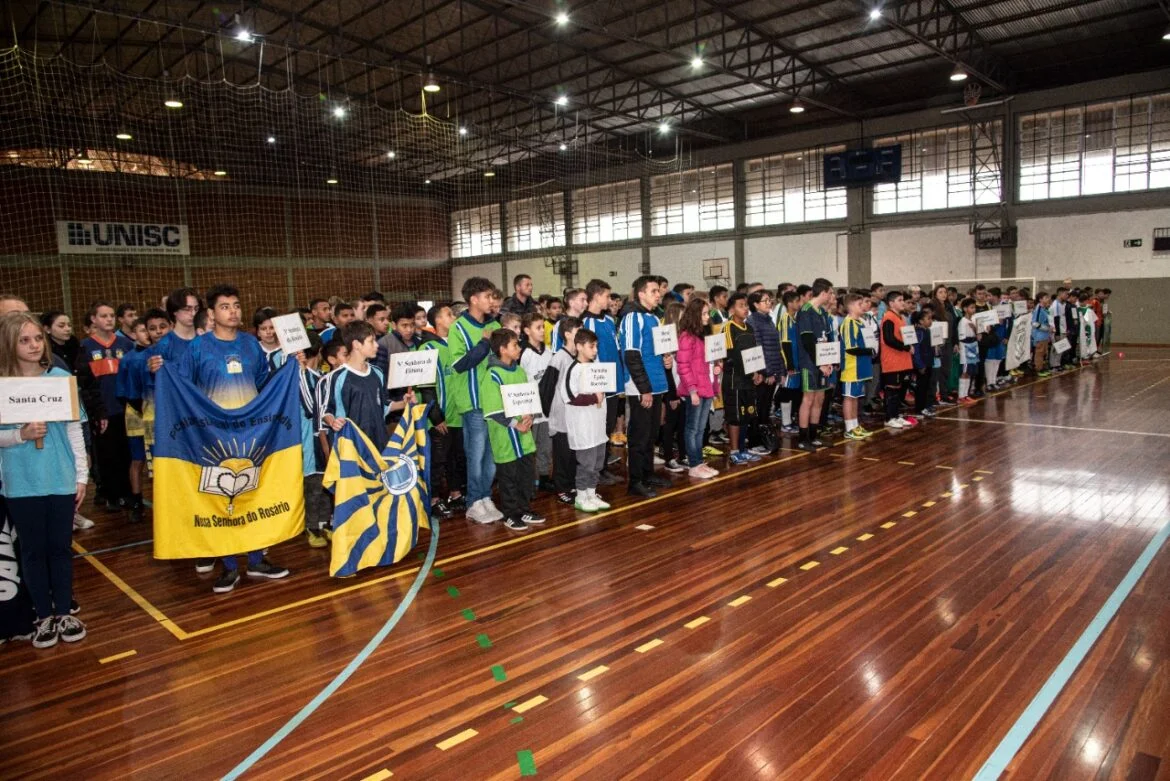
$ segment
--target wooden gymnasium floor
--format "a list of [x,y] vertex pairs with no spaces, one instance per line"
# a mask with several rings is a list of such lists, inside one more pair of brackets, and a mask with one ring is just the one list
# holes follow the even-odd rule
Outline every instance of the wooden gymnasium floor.
[[[522,537],[456,519],[442,524],[436,564],[395,629],[345,684],[244,774],[246,778],[395,779],[623,778],[964,779],[974,776],[1170,515],[1170,350],[1134,349],[1073,374],[1019,387],[915,429],[836,446],[812,456],[791,450],[702,486],[677,477],[674,490],[654,501],[622,501],[608,514],[589,519],[542,499],[548,528]],[[417,553],[395,568],[336,582],[325,575],[326,554],[297,541],[275,548],[273,558],[295,569],[287,582],[245,583],[231,595],[216,597],[190,564],[153,561],[147,543],[77,559],[75,582],[91,636],[81,644],[36,652],[27,644],[0,649],[0,777],[206,779],[225,776],[323,690],[383,626],[414,581],[429,541],[423,533]],[[1170,549],[1161,550],[1007,770],[1012,779],[1170,778]],[[95,512],[99,526],[76,536],[79,549],[95,551],[141,541],[150,531]]]

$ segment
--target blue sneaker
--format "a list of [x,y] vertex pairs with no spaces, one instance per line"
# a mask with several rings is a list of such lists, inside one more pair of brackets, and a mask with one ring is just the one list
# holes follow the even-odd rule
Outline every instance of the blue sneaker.
[[747,462],[752,463],[762,460],[762,456],[752,452],[748,451],[744,451],[743,454],[746,458]]
[[733,465],[740,465],[748,463],[751,461],[751,456],[744,452],[736,451],[729,454],[729,462]]

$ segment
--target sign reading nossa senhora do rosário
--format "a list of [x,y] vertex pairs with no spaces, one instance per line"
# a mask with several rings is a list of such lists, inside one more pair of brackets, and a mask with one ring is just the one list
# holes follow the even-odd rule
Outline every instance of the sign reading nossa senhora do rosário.
[[163,222],[145,223],[68,220],[56,222],[58,250],[60,254],[158,254],[189,255],[190,251],[187,225]]

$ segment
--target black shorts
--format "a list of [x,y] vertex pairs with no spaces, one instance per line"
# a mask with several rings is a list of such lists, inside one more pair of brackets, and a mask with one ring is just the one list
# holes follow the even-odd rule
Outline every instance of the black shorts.
[[725,424],[733,426],[740,426],[750,424],[756,420],[756,389],[748,390],[738,389],[724,389],[723,394],[725,417]]

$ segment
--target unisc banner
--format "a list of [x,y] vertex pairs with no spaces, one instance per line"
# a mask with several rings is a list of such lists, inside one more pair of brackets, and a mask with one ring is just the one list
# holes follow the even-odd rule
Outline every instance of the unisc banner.
[[218,557],[259,550],[296,536],[304,527],[298,364],[291,360],[273,375],[255,399],[242,408],[226,410],[213,403],[171,365],[166,365],[156,374],[154,469],[154,556],[161,559]]
[[91,221],[56,221],[58,250],[59,254],[84,254],[88,255],[105,254],[151,254],[190,255],[187,225],[167,223],[134,223]]

